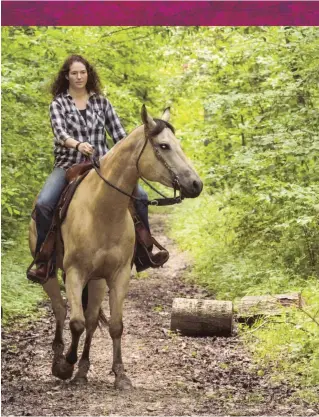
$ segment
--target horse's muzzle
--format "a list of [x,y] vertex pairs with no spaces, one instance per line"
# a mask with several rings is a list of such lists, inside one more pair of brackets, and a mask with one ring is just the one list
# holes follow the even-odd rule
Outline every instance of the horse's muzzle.
[[203,187],[203,185],[202,181],[198,180],[193,180],[192,183],[185,187],[186,186],[181,185],[181,196],[184,198],[195,198],[199,196],[202,191]]

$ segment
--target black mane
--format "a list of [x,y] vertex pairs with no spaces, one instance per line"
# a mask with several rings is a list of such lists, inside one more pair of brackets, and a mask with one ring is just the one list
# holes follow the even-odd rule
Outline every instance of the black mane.
[[156,136],[162,132],[165,128],[169,128],[175,135],[175,130],[173,126],[169,123],[163,120],[159,119],[152,119],[155,121],[156,125],[150,132],[149,134],[151,138],[155,137]]

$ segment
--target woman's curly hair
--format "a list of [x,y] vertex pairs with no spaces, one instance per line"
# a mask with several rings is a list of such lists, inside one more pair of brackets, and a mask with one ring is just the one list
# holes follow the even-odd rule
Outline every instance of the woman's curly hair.
[[66,59],[59,72],[51,87],[51,92],[54,98],[58,95],[66,91],[69,87],[69,81],[65,77],[69,74],[70,66],[75,62],[79,62],[85,65],[88,74],[88,78],[86,88],[88,92],[94,92],[101,95],[101,85],[99,77],[93,66],[85,59],[79,55],[71,55]]

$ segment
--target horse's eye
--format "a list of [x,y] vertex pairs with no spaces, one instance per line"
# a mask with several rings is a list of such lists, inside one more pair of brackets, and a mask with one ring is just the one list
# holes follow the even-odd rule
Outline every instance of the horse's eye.
[[169,145],[165,144],[161,144],[159,145],[161,149],[165,150],[169,150],[170,149]]

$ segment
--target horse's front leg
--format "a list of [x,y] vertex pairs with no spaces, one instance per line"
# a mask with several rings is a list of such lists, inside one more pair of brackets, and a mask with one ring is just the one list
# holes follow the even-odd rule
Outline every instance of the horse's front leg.
[[71,344],[67,352],[65,362],[62,366],[66,379],[71,378],[74,369],[74,365],[77,361],[77,353],[80,337],[85,328],[85,322],[82,305],[82,293],[85,280],[83,274],[82,275],[78,269],[71,267],[66,272],[66,282],[65,284],[67,297],[70,305],[70,327],[72,338]]
[[87,375],[89,370],[90,364],[89,356],[92,339],[95,331],[98,324],[99,316],[100,311],[102,302],[104,298],[106,290],[106,282],[103,278],[98,280],[96,279],[89,281],[88,286],[88,304],[85,313],[86,338],[85,340],[84,347],[81,358],[79,362],[78,371],[75,376],[73,380],[75,383],[81,382],[87,382]]
[[49,279],[43,286],[45,291],[51,300],[52,306],[56,321],[56,327],[55,336],[52,345],[54,356],[52,366],[52,374],[57,377],[64,379],[64,374],[60,372],[60,365],[64,360],[63,352],[64,350],[63,333],[63,329],[66,316],[66,308],[65,303],[62,297],[58,280],[56,275],[55,277]]
[[126,376],[122,359],[121,348],[121,339],[123,331],[123,323],[122,319],[123,313],[123,303],[127,293],[130,276],[130,265],[123,269],[117,274],[111,278],[109,286],[110,290],[109,296],[110,310],[110,315],[109,332],[113,342],[113,362],[112,369],[115,374],[115,388],[122,390],[130,389],[132,386],[130,379]]

